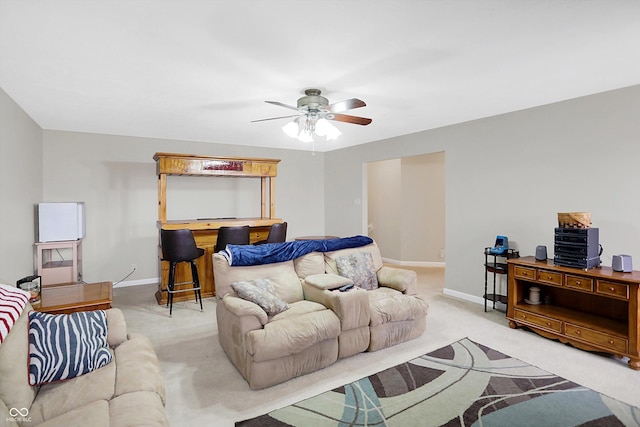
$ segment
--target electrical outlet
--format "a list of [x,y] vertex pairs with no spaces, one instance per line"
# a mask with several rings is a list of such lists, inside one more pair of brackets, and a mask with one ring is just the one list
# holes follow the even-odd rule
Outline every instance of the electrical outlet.
[[133,263],[135,264],[131,264],[131,268],[133,271],[137,270],[137,264]]

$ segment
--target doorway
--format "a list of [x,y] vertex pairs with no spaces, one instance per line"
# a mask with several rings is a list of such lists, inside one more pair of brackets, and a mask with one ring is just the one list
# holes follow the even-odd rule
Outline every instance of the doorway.
[[387,261],[404,265],[425,266],[444,266],[446,254],[445,245],[445,152],[438,152],[368,163],[364,165],[364,192],[366,202],[363,207],[367,234],[375,240]]

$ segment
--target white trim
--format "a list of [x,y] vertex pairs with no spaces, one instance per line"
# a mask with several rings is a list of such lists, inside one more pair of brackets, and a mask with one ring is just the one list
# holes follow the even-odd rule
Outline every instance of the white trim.
[[[474,303],[484,305],[484,298],[464,293],[446,288],[443,289],[443,294],[446,295]],[[496,309],[501,309],[505,311],[506,305],[496,301]],[[487,301],[488,305],[489,303],[493,304],[493,302]]]
[[394,264],[411,267],[445,267],[445,262],[434,262],[412,261],[401,261],[382,257],[382,261],[387,263]]
[[446,295],[454,297],[460,299],[472,302],[479,304],[484,304],[484,298],[473,295],[468,294],[453,290],[445,287],[443,290],[443,294]]
[[114,287],[128,287],[141,285],[152,284],[156,284],[160,283],[160,278],[148,278],[146,279],[142,279],[126,281],[122,281],[116,284],[114,284]]

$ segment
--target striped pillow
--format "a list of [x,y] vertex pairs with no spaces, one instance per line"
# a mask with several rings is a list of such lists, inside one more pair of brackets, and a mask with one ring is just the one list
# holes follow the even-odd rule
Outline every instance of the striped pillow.
[[107,322],[105,310],[55,315],[33,311],[29,313],[29,385],[34,385],[73,378],[103,367],[113,359],[108,347],[107,338]]
[[30,294],[22,290],[15,287],[0,284],[0,345],[9,333],[11,328],[20,316],[29,298]]

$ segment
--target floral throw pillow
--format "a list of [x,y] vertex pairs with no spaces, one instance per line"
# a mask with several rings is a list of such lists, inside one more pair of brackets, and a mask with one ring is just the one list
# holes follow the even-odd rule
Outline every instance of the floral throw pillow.
[[336,258],[336,266],[339,275],[349,278],[353,281],[355,286],[367,290],[378,289],[378,282],[376,272],[371,254],[370,252],[359,252]]
[[236,294],[241,298],[252,302],[258,305],[270,316],[272,316],[288,309],[288,303],[276,296],[273,282],[269,279],[259,279],[257,280],[252,280],[236,282],[231,285]]

